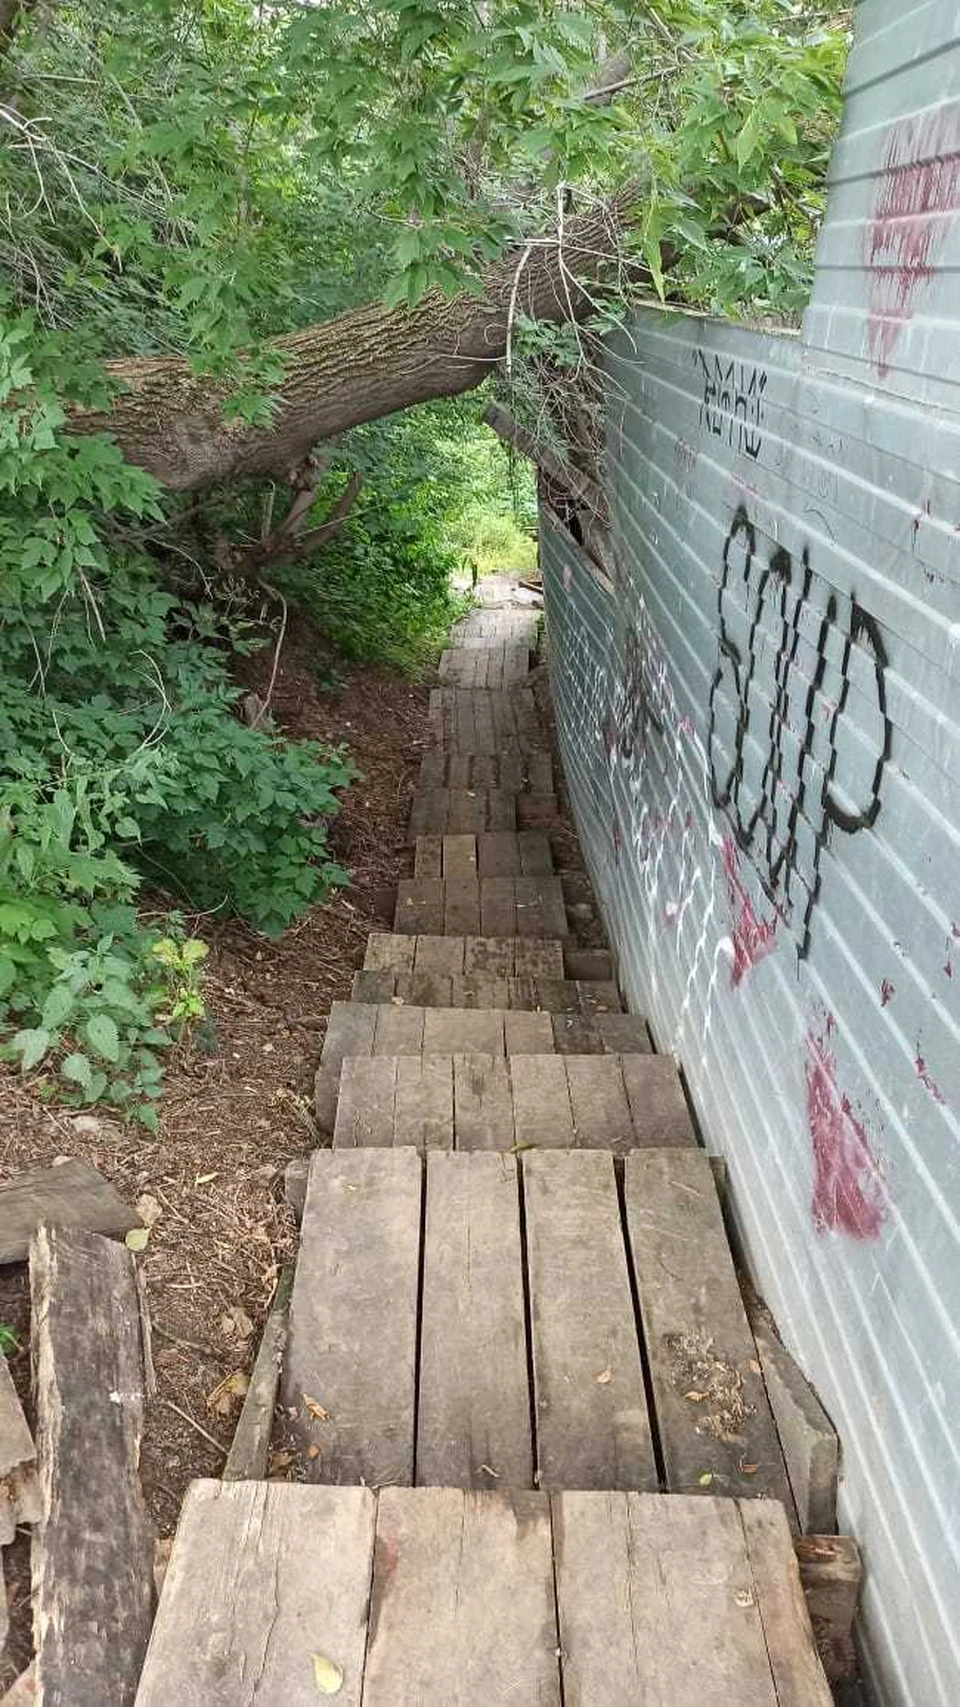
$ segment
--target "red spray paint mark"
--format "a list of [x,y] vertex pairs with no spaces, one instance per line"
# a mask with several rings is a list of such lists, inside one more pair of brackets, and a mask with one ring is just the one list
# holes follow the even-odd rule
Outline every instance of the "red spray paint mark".
[[951,921],[951,937],[955,940],[960,941],[960,925],[953,921]]
[[888,979],[884,978],[880,987],[880,1003],[881,1007],[885,1007],[891,1000],[895,993],[895,986]]
[[946,1100],[944,1095],[937,1084],[933,1079],[922,1055],[918,1052],[914,1061],[915,1070],[920,1081],[936,1103],[945,1105]]
[[722,844],[722,855],[729,900],[735,914],[733,929],[734,960],[731,975],[731,988],[737,988],[746,973],[775,948],[776,917],[766,920],[758,919],[740,876],[740,860],[733,837],[725,837]]
[[692,720],[687,714],[679,720],[677,727],[678,732],[692,738],[695,732]]
[[912,316],[917,293],[931,279],[946,236],[946,221],[936,218],[960,208],[960,104],[955,103],[923,117],[902,119],[890,127],[883,157],[883,172],[866,243],[869,274],[868,348],[880,378],[887,376],[895,343]]
[[805,1067],[807,1116],[812,1145],[815,1171],[811,1207],[814,1224],[819,1232],[841,1231],[861,1241],[878,1237],[887,1215],[886,1191],[877,1162],[873,1156],[863,1124],[854,1113],[848,1097],[837,1087],[835,1058],[822,1038],[809,1033],[806,1038],[807,1059]]

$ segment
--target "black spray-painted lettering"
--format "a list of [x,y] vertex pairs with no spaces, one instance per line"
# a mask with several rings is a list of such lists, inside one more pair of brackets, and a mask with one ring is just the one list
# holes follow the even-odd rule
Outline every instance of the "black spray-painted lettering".
[[733,360],[726,364],[715,354],[710,361],[700,349],[694,354],[702,374],[703,388],[699,423],[716,437],[724,439],[731,446],[755,460],[759,455],[762,443],[763,399],[768,377],[765,370]]
[[[744,506],[739,506],[725,541],[718,597],[719,632],[718,661],[710,692],[708,746],[713,802],[730,820],[738,845],[751,856],[767,894],[783,919],[798,928],[801,958],[808,953],[812,918],[820,893],[822,852],[832,825],[851,836],[874,824],[880,811],[883,774],[891,751],[891,725],[886,706],[886,652],[876,620],[853,598],[843,623],[836,594],[830,593],[822,612],[813,606],[810,552],[804,548],[799,566],[782,546],[774,549],[765,565],[758,561],[756,531]],[[851,809],[842,804],[836,787],[841,734],[848,711],[855,647],[868,657],[867,677],[876,701],[876,749],[864,798]],[[718,727],[722,720],[733,731],[724,757]],[[747,638],[739,645],[730,628],[738,613]],[[754,783],[748,782],[744,763],[749,741],[753,759]]]

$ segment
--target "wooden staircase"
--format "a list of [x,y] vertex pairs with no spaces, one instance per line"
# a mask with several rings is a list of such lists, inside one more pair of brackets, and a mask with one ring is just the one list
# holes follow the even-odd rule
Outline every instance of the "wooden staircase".
[[194,1484],[185,1504],[137,1700],[142,1707],[313,1707],[324,1694],[358,1707],[828,1707],[831,1697],[814,1645],[794,1554],[792,1495],[723,1225],[714,1169],[695,1137],[675,1062],[653,1052],[644,1018],[624,1012],[607,954],[576,945],[548,831],[555,806],[552,758],[527,675],[537,616],[509,607],[472,612],[444,654],[430,712],[434,740],[410,819],[415,875],[399,885],[394,931],[372,934],[351,1002],[333,1004],[316,1080],[317,1119],[329,1142],[310,1159],[276,1419],[285,1480]]

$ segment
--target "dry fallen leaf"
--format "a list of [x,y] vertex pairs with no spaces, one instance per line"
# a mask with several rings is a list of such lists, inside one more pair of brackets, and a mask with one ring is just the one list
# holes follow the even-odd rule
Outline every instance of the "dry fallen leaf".
[[688,1391],[683,1395],[685,1399],[695,1402],[701,1402],[707,1399],[708,1395],[704,1392],[693,1389]]
[[742,1607],[751,1607],[754,1603],[754,1598],[752,1592],[747,1589],[736,1590],[735,1597],[736,1603]]
[[702,1487],[707,1487],[711,1485],[713,1480],[713,1476],[711,1472],[703,1472],[698,1478],[698,1485]]
[[608,1366],[595,1377],[597,1384],[604,1385],[609,1384],[612,1379],[612,1369]]
[[759,1466],[755,1463],[745,1463],[741,1462],[739,1466],[742,1473],[748,1476],[751,1476],[757,1473]]
[[284,1471],[290,1468],[294,1462],[294,1453],[286,1451],[276,1451],[271,1453],[269,1461],[269,1469],[272,1474]]
[[332,1660],[318,1653],[312,1653],[310,1657],[313,1666],[314,1680],[318,1693],[325,1696],[332,1696],[340,1692],[344,1679],[343,1671]]
[[209,1183],[215,1180],[218,1176],[217,1171],[196,1176],[195,1181],[195,1187]]
[[243,1370],[235,1370],[216,1385],[214,1389],[207,1395],[206,1402],[207,1408],[217,1414],[225,1417],[230,1415],[236,1402],[244,1397],[249,1387],[249,1378]]
[[748,1368],[758,1376],[762,1374],[761,1364],[755,1359],[750,1359],[748,1362]]
[[136,1199],[135,1208],[137,1213],[147,1228],[152,1228],[163,1214],[163,1209],[156,1197],[149,1193],[145,1193]]
[[307,1455],[308,1459],[314,1460],[320,1457],[320,1448],[315,1444],[308,1445],[306,1456]]
[[330,1414],[328,1410],[314,1398],[302,1392],[301,1397],[305,1406],[311,1417],[319,1421],[325,1421],[329,1419]]
[[224,1337],[244,1339],[248,1338],[254,1333],[254,1323],[246,1312],[239,1306],[232,1306],[221,1316],[220,1331]]

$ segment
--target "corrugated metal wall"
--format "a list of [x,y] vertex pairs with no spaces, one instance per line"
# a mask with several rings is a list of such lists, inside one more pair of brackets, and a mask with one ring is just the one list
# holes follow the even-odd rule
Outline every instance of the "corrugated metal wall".
[[802,338],[761,335],[681,314],[644,313],[609,357],[609,485],[620,583],[611,588],[546,511],[541,545],[560,733],[575,812],[633,1007],[648,1012],[659,1045],[681,1058],[708,1145],[728,1157],[735,1215],[759,1285],[839,1428],[844,1450],[841,1518],[865,1549],[864,1638],[876,1699],[902,1707],[955,1707],[960,1699],[960,448],[960,10],[944,0],[902,8],[887,0],[864,3],[813,298]]

